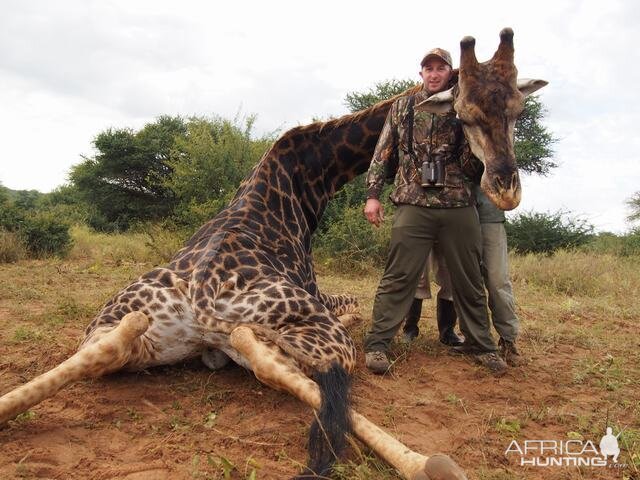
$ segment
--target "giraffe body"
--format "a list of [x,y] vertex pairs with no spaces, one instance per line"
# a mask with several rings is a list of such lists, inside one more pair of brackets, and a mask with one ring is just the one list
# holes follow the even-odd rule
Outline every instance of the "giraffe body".
[[[334,120],[294,128],[281,136],[240,186],[231,204],[199,229],[166,267],[149,271],[114,296],[88,326],[78,352],[56,368],[0,397],[0,425],[51,395],[72,381],[107,374],[121,369],[134,370],[179,362],[200,356],[210,368],[219,368],[231,360],[253,371],[260,380],[274,388],[287,391],[319,411],[318,418],[337,422],[337,430],[324,438],[324,427],[314,429],[317,437],[308,443],[324,453],[310,451],[310,475],[327,473],[333,459],[332,445],[339,445],[349,429],[409,479],[465,479],[464,473],[447,457],[416,454],[351,409],[348,400],[348,380],[339,373],[352,371],[355,365],[355,347],[345,325],[358,317],[357,301],[350,295],[330,296],[318,292],[311,256],[311,237],[331,196],[343,185],[367,169],[393,98],[363,111]],[[480,156],[488,173],[501,172],[501,156]],[[517,89],[503,90],[511,102],[524,101]],[[498,129],[507,122],[494,111],[490,122]],[[484,95],[478,75],[474,70],[474,93]],[[501,69],[509,74],[509,86],[515,81],[512,69]],[[487,112],[478,111],[488,129]],[[468,110],[466,122],[471,123],[474,109]],[[402,95],[413,94],[421,88],[417,86]],[[324,401],[332,394],[336,404]],[[483,185],[497,186],[483,179]],[[518,108],[510,106],[511,115]]]

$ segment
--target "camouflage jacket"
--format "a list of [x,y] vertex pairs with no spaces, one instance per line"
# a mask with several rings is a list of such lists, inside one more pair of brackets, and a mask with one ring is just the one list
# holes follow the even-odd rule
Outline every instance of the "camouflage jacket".
[[[483,168],[481,162],[472,154],[462,131],[462,127],[454,112],[440,115],[428,113],[415,107],[414,112],[413,142],[414,158],[408,154],[408,107],[409,97],[402,97],[394,102],[388,114],[374,153],[366,178],[367,190],[367,198],[374,198],[378,199],[384,186],[388,161],[392,161],[392,156],[397,155],[398,167],[390,199],[396,204],[409,204],[428,207],[445,208],[468,206],[474,204],[471,179],[479,175]],[[440,188],[425,188],[421,186],[420,164],[431,155],[439,155],[443,158],[445,167],[445,186]],[[430,96],[424,88],[415,95],[415,106]]]

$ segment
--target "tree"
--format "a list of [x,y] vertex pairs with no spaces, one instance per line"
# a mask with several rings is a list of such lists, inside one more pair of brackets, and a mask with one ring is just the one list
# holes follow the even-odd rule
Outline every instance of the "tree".
[[253,140],[251,131],[256,117],[250,116],[242,123],[237,120],[232,121],[217,117],[210,118],[194,117],[188,121],[185,135],[177,138],[167,163],[172,168],[172,174],[165,179],[164,185],[174,192],[179,202],[175,216],[177,222],[192,226],[197,225],[213,216],[228,203],[241,182],[271,145],[274,139],[268,136]]
[[416,85],[416,81],[409,79],[392,79],[377,83],[367,91],[361,92],[350,92],[346,94],[344,103],[351,113],[365,109],[379,102],[390,98]]
[[552,147],[558,140],[553,136],[541,122],[547,112],[537,95],[531,95],[526,97],[523,111],[516,122],[514,137],[514,147],[516,160],[519,168],[528,173],[533,173],[545,176],[549,174],[552,169],[558,166],[552,161],[553,151]]
[[171,150],[177,138],[182,137],[186,134],[186,125],[181,117],[160,116],[155,122],[148,124],[136,133],[130,129],[109,129],[97,135],[93,143],[98,152],[95,157],[86,159],[72,168],[70,175],[71,182],[85,201],[96,210],[89,223],[97,229],[116,230],[127,229],[133,221],[160,219],[169,215],[175,206],[176,199],[173,191],[165,186],[166,179],[173,171],[168,162]]
[[594,227],[583,219],[572,217],[561,211],[551,213],[521,212],[505,224],[509,241],[510,248],[519,253],[543,253],[550,254],[559,249],[569,249],[578,247],[587,243],[592,240]]
[[634,194],[631,198],[627,200],[626,204],[630,207],[631,211],[630,215],[627,217],[628,221],[633,222],[640,220],[640,191]]

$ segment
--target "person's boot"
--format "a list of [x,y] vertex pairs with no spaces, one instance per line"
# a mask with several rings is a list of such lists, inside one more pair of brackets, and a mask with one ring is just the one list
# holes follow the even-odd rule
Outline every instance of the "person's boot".
[[419,334],[419,330],[418,323],[420,319],[423,300],[415,297],[404,320],[403,331],[401,338],[401,343],[408,344],[417,338]]
[[462,346],[464,339],[457,335],[454,331],[457,318],[453,302],[445,299],[437,299],[437,321],[439,333],[439,339],[441,343],[450,346]]
[[516,346],[515,341],[507,341],[501,337],[498,343],[500,354],[507,364],[513,367],[517,367],[522,365],[526,363],[524,359],[520,354]]
[[390,369],[391,365],[385,352],[381,351],[373,351],[365,353],[365,364],[368,369],[372,372],[376,374],[384,374]]

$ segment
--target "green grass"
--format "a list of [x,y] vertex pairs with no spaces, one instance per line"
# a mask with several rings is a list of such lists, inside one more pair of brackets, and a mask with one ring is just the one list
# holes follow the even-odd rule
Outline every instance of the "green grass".
[[[519,345],[532,364],[505,380],[496,381],[472,370],[463,381],[442,379],[433,371],[444,363],[468,370],[463,360],[449,358],[436,339],[435,301],[424,301],[420,338],[410,346],[393,346],[400,375],[372,379],[359,364],[353,377],[358,406],[376,423],[412,442],[414,438],[404,430],[420,412],[434,411],[433,428],[451,424],[453,441],[439,446],[467,468],[470,479],[510,480],[530,477],[505,461],[502,455],[508,438],[580,438],[596,441],[602,436],[607,417],[617,432],[626,427],[620,439],[624,462],[630,465],[618,478],[640,477],[640,352],[636,327],[640,313],[640,259],[579,252],[561,252],[552,256],[510,256],[518,314],[523,325]],[[0,264],[0,331],[2,346],[14,361],[13,376],[36,374],[51,364],[50,355],[60,355],[60,344],[72,350],[86,325],[112,295],[155,264],[165,261],[173,237],[151,239],[147,234],[104,235],[77,228],[73,230],[75,244],[68,259],[29,260]],[[118,420],[94,418],[91,431],[104,435],[117,426],[119,436],[137,432],[160,444],[165,438],[181,438],[181,461],[192,478],[225,478],[225,470],[231,479],[271,479],[269,463],[293,473],[301,470],[308,424],[302,418],[278,431],[278,442],[286,445],[249,454],[253,448],[219,435],[215,430],[230,431],[224,406],[243,404],[248,396],[280,400],[284,394],[267,394],[268,389],[247,375],[242,388],[219,382],[220,374],[197,370],[185,380],[191,364],[152,372],[166,387],[156,401],[164,417],[153,419],[154,413],[140,404],[121,406]],[[382,269],[369,266],[365,274],[336,274],[336,262],[318,265],[319,287],[328,293],[351,293],[358,296],[365,321],[351,332],[361,357],[362,339],[369,326],[373,300]],[[355,441],[348,455],[335,466],[335,478],[397,480],[399,474]],[[572,472],[558,470],[529,478],[555,480],[592,477],[571,477]],[[253,409],[240,409],[234,412],[234,425],[253,420]],[[23,477],[33,471],[27,460],[16,468]],[[23,419],[35,426],[41,416]],[[424,444],[431,445],[430,433],[425,433]],[[478,399],[474,384],[484,391]],[[405,388],[404,398],[396,391]]]

